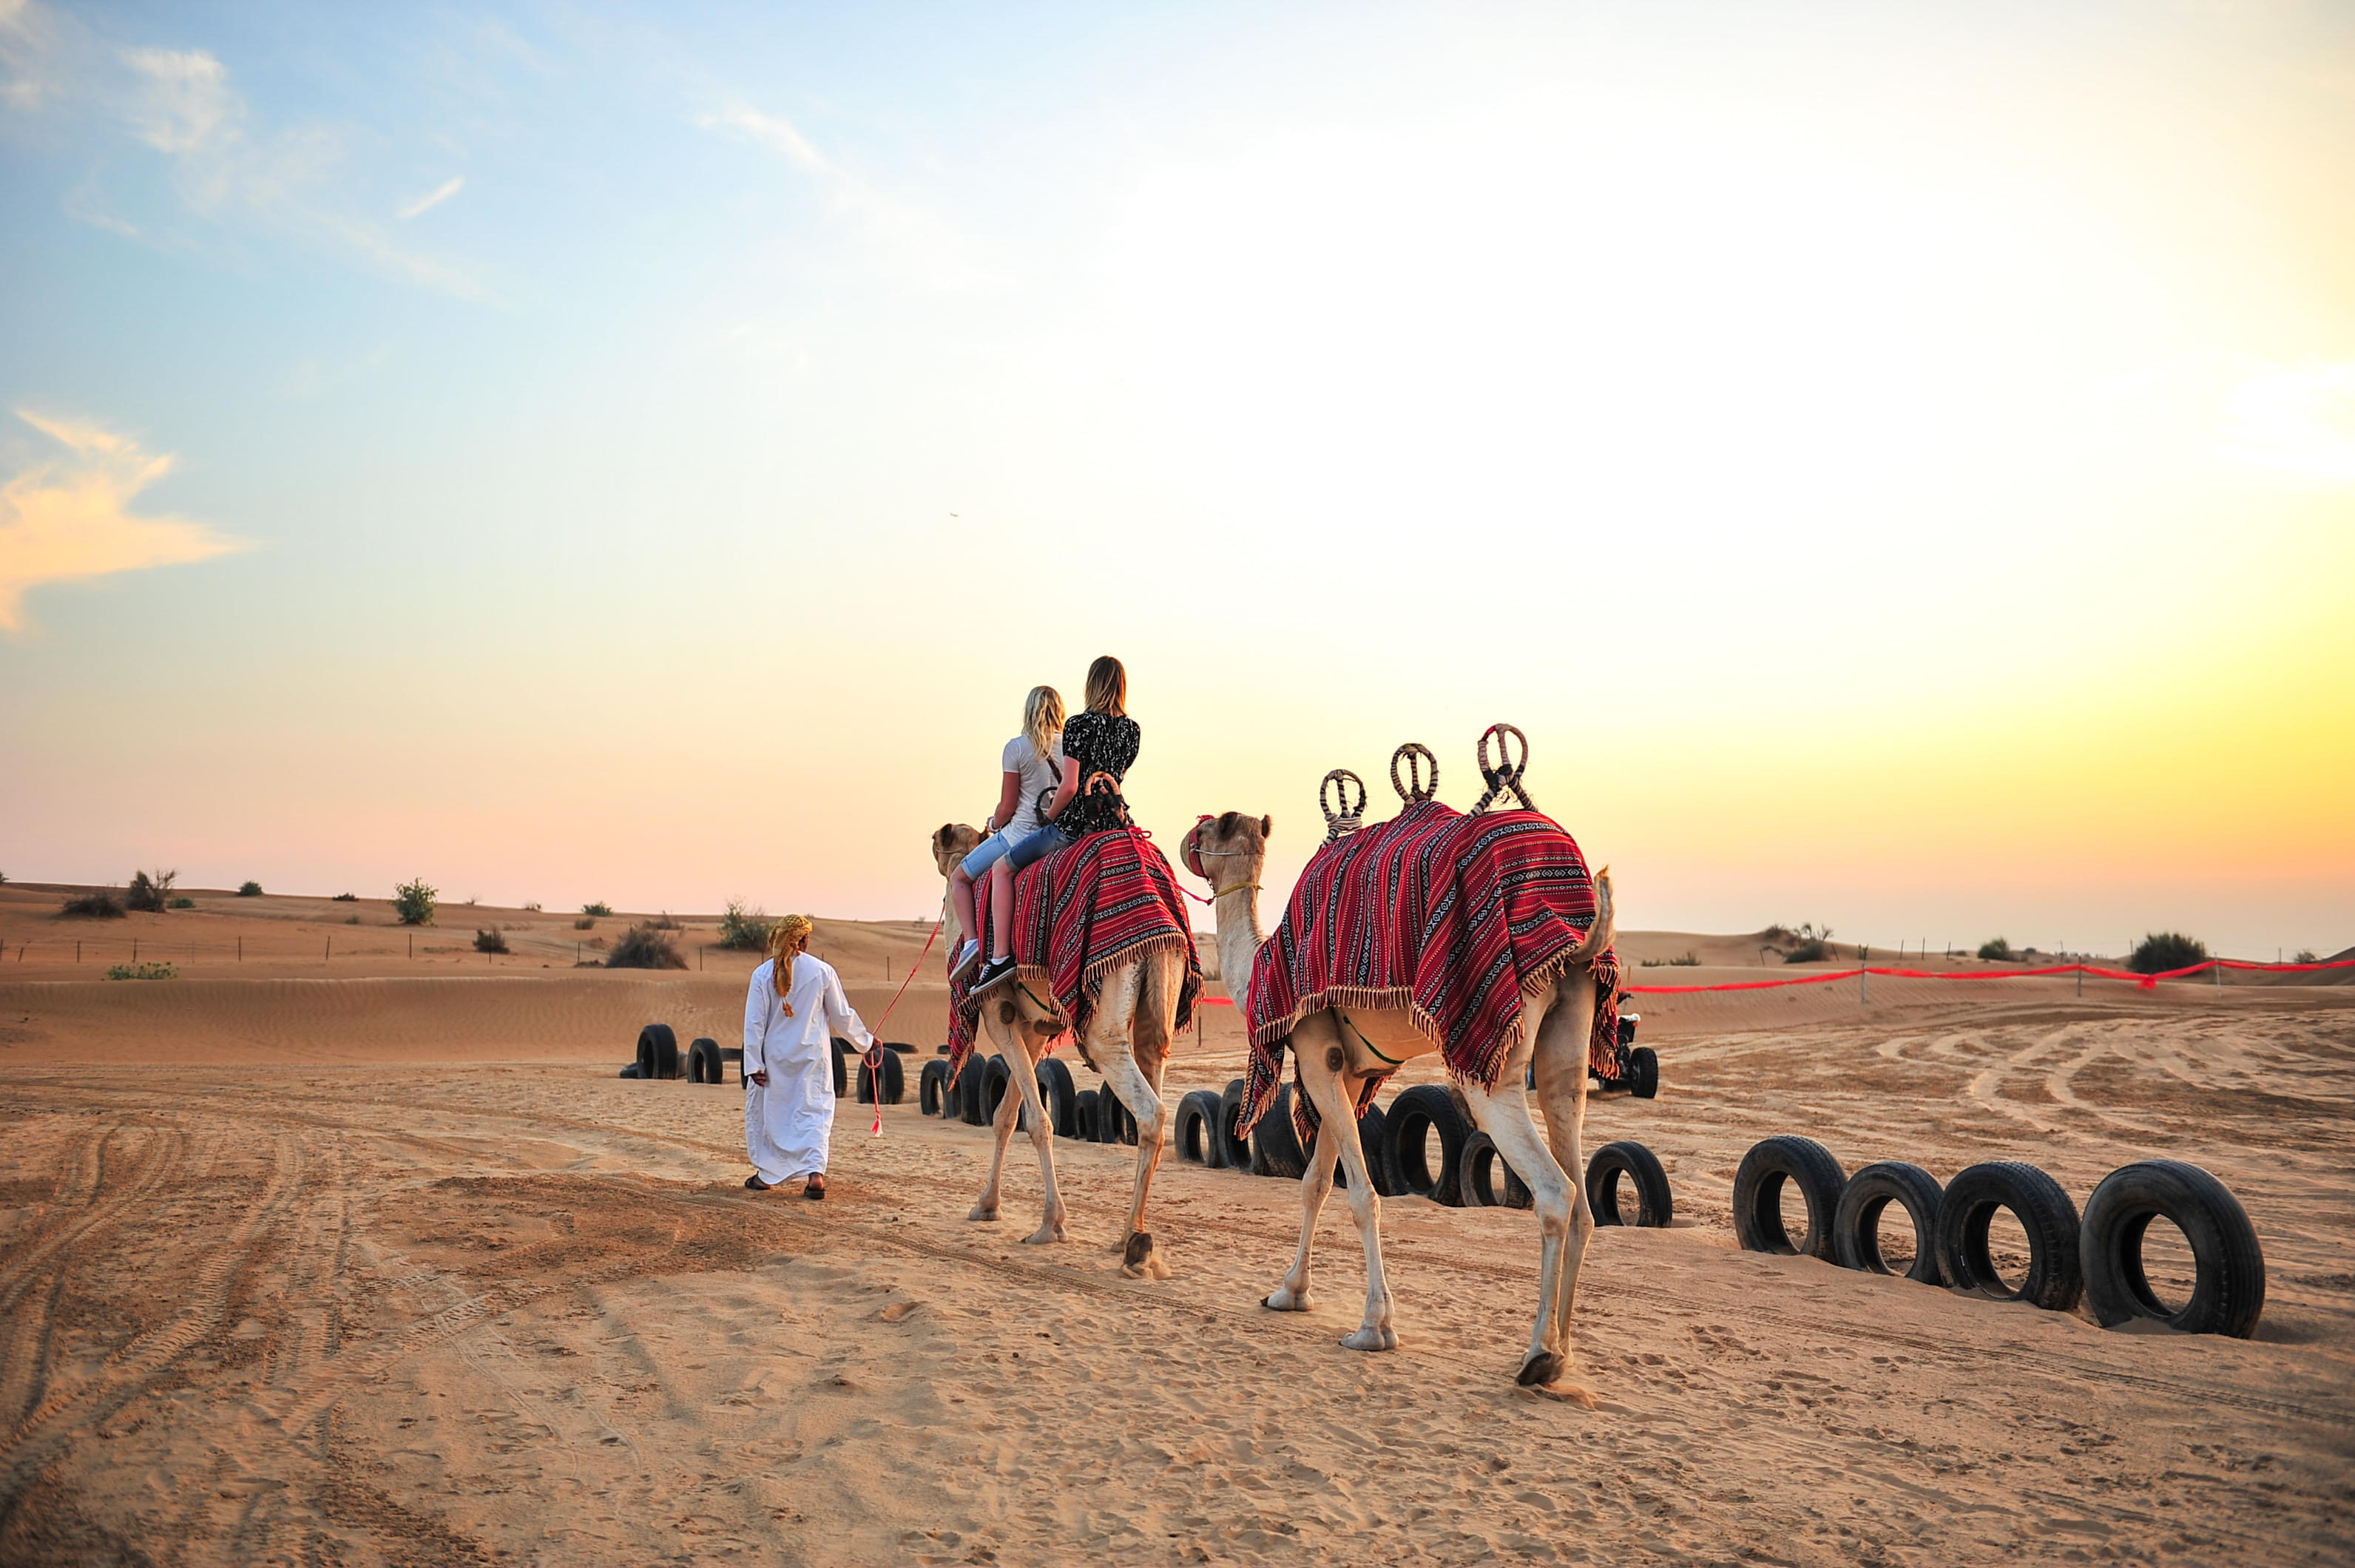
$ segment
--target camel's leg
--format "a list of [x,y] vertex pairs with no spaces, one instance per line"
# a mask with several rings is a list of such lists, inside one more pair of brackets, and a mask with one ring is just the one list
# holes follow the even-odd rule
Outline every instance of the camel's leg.
[[1133,1277],[1167,1278],[1167,1269],[1155,1254],[1152,1236],[1142,1228],[1149,1190],[1167,1136],[1168,1122],[1158,1089],[1138,1063],[1130,1041],[1135,1028],[1133,1014],[1139,1002],[1143,965],[1132,962],[1106,976],[1102,989],[1090,1044],[1091,1054],[1100,1065],[1107,1087],[1135,1118],[1138,1131],[1138,1156],[1131,1205],[1121,1245],[1124,1274]]
[[[1020,1101],[1017,1110],[1028,1116],[1031,1140],[1040,1161],[1044,1196],[1042,1221],[1039,1230],[1024,1239],[1028,1244],[1043,1244],[1066,1240],[1066,1211],[1057,1185],[1052,1151],[1053,1125],[1038,1083],[1037,1066],[1048,1052],[1048,1041],[1028,1024],[1017,1026],[1028,1071],[1016,1070]],[[1016,1093],[1008,1093],[1007,1101],[1015,1101]]]
[[1554,1350],[1565,1369],[1569,1365],[1576,1283],[1586,1247],[1596,1226],[1583,1180],[1582,1123],[1586,1103],[1590,1031],[1598,1000],[1592,972],[1565,976],[1556,987],[1554,1003],[1537,1029],[1534,1057],[1536,1093],[1546,1119],[1547,1138],[1556,1162],[1569,1178],[1574,1207],[1557,1288]]
[[[1001,1179],[1005,1157],[1022,1101],[1010,1090],[1000,1102],[993,1125],[995,1138],[988,1179],[981,1196],[967,1216],[970,1221],[994,1221],[999,1219]],[[1001,1018],[997,1008],[985,1002],[980,1015],[989,1038],[1011,1067],[1026,1059],[1026,1054],[1018,1042],[1019,1027]],[[964,1069],[967,1072],[985,1072],[986,1063],[974,1059]]]
[[[1565,1269],[1573,1275],[1585,1242],[1575,1222],[1583,1216],[1592,1230],[1591,1215],[1581,1215],[1582,1203],[1573,1197],[1574,1187],[1533,1123],[1524,1085],[1525,1071],[1532,1057],[1533,1042],[1526,1030],[1522,1041],[1505,1060],[1496,1089],[1486,1091],[1472,1083],[1463,1088],[1477,1125],[1490,1136],[1501,1155],[1533,1191],[1541,1240],[1538,1303],[1529,1344],[1518,1380],[1522,1384],[1551,1383],[1564,1368],[1563,1339],[1557,1324],[1564,1296],[1560,1284]],[[1524,997],[1524,1019],[1545,1017],[1539,1011],[1555,1004],[1555,988],[1550,986],[1542,994]]]
[[[1286,1289],[1297,1287],[1301,1306],[1306,1307],[1308,1246],[1319,1209],[1330,1188],[1336,1163],[1345,1168],[1348,1177],[1347,1198],[1364,1248],[1368,1286],[1361,1327],[1340,1341],[1344,1348],[1369,1351],[1397,1349],[1380,1237],[1380,1202],[1374,1188],[1354,1115],[1359,1083],[1345,1070],[1346,1056],[1327,1012],[1294,1031],[1293,1046],[1298,1060],[1299,1076],[1320,1116],[1316,1144],[1304,1184],[1304,1233],[1295,1277],[1287,1277]],[[1282,1290],[1267,1305],[1279,1306]]]

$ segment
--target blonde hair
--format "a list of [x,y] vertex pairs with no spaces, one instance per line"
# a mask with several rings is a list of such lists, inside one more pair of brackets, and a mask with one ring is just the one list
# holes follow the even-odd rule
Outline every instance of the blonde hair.
[[1117,658],[1108,655],[1099,656],[1091,664],[1086,681],[1087,710],[1115,716],[1124,716],[1127,682],[1124,668]]
[[1025,702],[1023,734],[1041,760],[1047,757],[1055,737],[1063,726],[1066,716],[1064,704],[1058,691],[1050,687],[1041,686],[1032,688]]
[[[770,928],[767,945],[773,963],[773,983],[779,997],[783,999],[788,996],[793,983],[794,959],[805,950],[815,928],[809,917],[799,914],[788,914],[778,918]],[[783,1014],[788,1018],[795,1016],[789,1001],[783,1005]]]

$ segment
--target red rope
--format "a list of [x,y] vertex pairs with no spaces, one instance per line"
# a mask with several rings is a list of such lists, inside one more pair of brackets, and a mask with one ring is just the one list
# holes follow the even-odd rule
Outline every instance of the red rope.
[[935,943],[943,926],[944,916],[937,920],[924,946],[893,997],[870,1029],[871,1053],[862,1053],[862,1061],[869,1074],[869,1084],[875,1108],[875,1116],[869,1136],[879,1136],[882,1129],[880,1085],[882,1057],[886,1050],[880,1039],[881,1029]]
[[1712,985],[1678,986],[1622,986],[1621,990],[1632,994],[1667,995],[1736,991],[1823,984],[1865,975],[1938,980],[1968,981],[2083,974],[2097,977],[2134,981],[2143,989],[2153,989],[2159,980],[2178,979],[2220,968],[2279,973],[2299,973],[2355,967],[2355,960],[2275,964],[2220,959],[2211,959],[2180,968],[2149,975],[2085,964],[1970,972],[1939,972],[1868,965],[1797,977]]

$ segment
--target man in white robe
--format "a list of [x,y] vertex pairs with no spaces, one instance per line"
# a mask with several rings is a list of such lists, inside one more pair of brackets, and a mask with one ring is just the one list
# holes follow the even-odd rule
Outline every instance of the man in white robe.
[[[830,965],[801,951],[812,928],[805,916],[783,918],[772,945],[777,955],[755,969],[749,984],[744,1026],[742,1072],[746,1083],[746,1143],[754,1173],[744,1185],[760,1191],[794,1179],[805,1179],[805,1197],[822,1199],[835,1105],[831,1039],[839,1034],[865,1051],[874,1050],[873,1037],[845,998],[837,973]],[[789,977],[785,994],[780,997],[775,978],[781,965]]]

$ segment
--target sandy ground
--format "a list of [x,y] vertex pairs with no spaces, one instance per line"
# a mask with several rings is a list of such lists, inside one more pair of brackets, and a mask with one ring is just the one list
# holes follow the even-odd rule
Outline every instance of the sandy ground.
[[[287,949],[169,982],[109,984],[45,965],[37,945],[0,977],[0,1563],[2343,1562],[2355,1551],[2355,992],[2094,986],[2081,1000],[2067,981],[1852,983],[1748,996],[1646,999],[1646,1038],[1662,1051],[1661,1098],[1600,1099],[1589,1146],[1636,1136],[1662,1157],[1675,1183],[1678,1223],[1599,1233],[1582,1280],[1575,1379],[1595,1408],[1515,1390],[1534,1278],[1529,1215],[1394,1200],[1385,1205],[1403,1349],[1348,1353],[1364,1278],[1345,1209],[1322,1224],[1317,1309],[1274,1315],[1256,1300],[1276,1282],[1297,1235],[1293,1184],[1166,1162],[1151,1223],[1177,1277],[1120,1278],[1114,1248],[1134,1152],[1059,1144],[1075,1241],[1033,1250],[1018,1243],[1037,1219],[1038,1179],[1017,1145],[1005,1222],[964,1219],[988,1154],[983,1131],[844,1104],[823,1206],[741,1187],[741,1097],[736,1088],[613,1078],[639,1023],[729,1037],[749,965],[651,976],[537,966],[421,972],[380,951],[365,967],[296,974],[314,928],[281,918]],[[2105,1332],[2074,1317],[1734,1251],[1727,1211],[1742,1153],[1775,1132],[1821,1138],[1848,1165],[1911,1157],[1944,1177],[1982,1157],[2026,1157],[2051,1170],[2081,1201],[2107,1170],[2137,1157],[2192,1158],[2218,1173],[2247,1205],[2264,1240],[2267,1313],[2254,1341]],[[927,926],[826,930],[846,973],[876,961],[858,1004],[880,1011],[886,964],[911,961]],[[1227,1008],[1171,1062],[1174,1087],[1219,1087],[1240,1047]],[[18,943],[54,934],[44,909],[0,901],[0,934]],[[1715,978],[1710,967],[1638,972],[1637,980]]]

